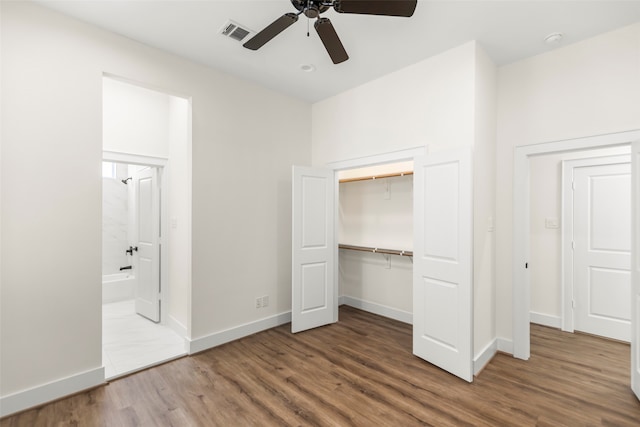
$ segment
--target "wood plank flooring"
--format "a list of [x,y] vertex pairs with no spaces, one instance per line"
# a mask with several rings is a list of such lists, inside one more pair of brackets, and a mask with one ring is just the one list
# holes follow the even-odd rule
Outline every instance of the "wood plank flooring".
[[629,388],[629,346],[586,335],[564,333],[548,328],[532,325],[532,358],[525,362],[499,353],[471,385],[411,355],[411,326],[344,306],[338,323],[295,335],[289,333],[289,324],[114,381],[106,386],[3,419],[0,426],[368,426],[405,426],[422,425],[445,426],[640,426],[640,405]]

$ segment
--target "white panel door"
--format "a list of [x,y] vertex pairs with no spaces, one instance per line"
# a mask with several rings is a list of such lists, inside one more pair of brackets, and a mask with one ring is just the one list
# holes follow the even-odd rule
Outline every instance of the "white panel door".
[[632,272],[631,299],[632,322],[631,331],[631,386],[636,396],[640,401],[640,141],[635,141],[632,146],[632,234],[633,232],[631,255]]
[[159,242],[160,226],[159,222],[160,203],[157,168],[151,167],[134,174],[133,179],[135,197],[134,227],[134,232],[137,236],[136,243],[138,250],[134,257],[134,273],[137,279],[137,284],[135,294],[135,307],[137,313],[155,322],[160,321],[160,247]]
[[575,305],[574,318],[576,330],[625,341],[630,341],[631,305],[629,300],[631,281],[630,277],[631,225],[631,176],[630,163],[615,164],[574,168],[574,227],[573,231],[574,251],[574,289]]
[[334,272],[336,247],[334,226],[335,220],[335,179],[333,170],[293,166],[292,223],[292,332],[298,332],[335,322],[338,316],[337,312],[338,308]]
[[413,293],[413,354],[469,382],[473,381],[472,358],[472,175],[471,154],[469,150],[438,153],[414,159],[414,264]]

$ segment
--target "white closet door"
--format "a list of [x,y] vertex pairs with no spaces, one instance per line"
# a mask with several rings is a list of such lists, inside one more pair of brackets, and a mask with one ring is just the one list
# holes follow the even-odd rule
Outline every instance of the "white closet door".
[[632,236],[631,260],[632,277],[632,298],[631,317],[632,321],[631,328],[631,379],[632,389],[640,401],[640,141],[637,141],[632,144]]
[[135,295],[135,307],[137,313],[155,322],[160,322],[160,256],[159,233],[159,215],[160,205],[157,169],[153,167],[135,173],[132,180],[135,191],[134,235],[137,235],[137,243],[138,251],[134,252],[135,268],[134,273],[137,278],[137,283]]
[[298,332],[336,322],[338,317],[338,304],[334,272],[336,247],[334,226],[335,220],[335,180],[333,170],[294,166],[293,170],[292,259],[292,332]]
[[472,167],[470,150],[439,153],[416,158],[414,162],[414,267],[413,290],[413,354],[469,382],[473,381],[472,358]]

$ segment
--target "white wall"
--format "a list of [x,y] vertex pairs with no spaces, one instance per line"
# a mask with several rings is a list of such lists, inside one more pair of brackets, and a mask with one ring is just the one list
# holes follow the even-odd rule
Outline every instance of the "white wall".
[[[101,240],[102,76],[106,72],[192,99],[193,136],[193,259],[191,332],[193,339],[290,310],[290,230],[291,216],[290,187],[291,163],[310,164],[310,109],[309,105],[28,3],[2,2],[2,182],[2,270],[0,392],[3,398],[68,377],[75,377],[101,369]],[[258,312],[253,305],[255,294],[271,296],[271,306]]]
[[313,123],[321,124],[312,128],[312,157],[314,166],[420,146],[428,145],[430,152],[466,147],[474,149],[474,217],[474,281],[478,288],[474,290],[474,352],[479,352],[495,338],[494,325],[493,236],[487,230],[487,220],[493,214],[495,145],[495,67],[475,41],[463,45],[313,105]]
[[496,187],[495,186],[496,138],[497,68],[482,48],[475,50],[474,123],[473,176],[473,237],[473,241],[474,314],[474,355],[478,355],[489,346],[491,346],[496,336],[495,331],[495,243],[494,232]]
[[103,81],[103,150],[165,158],[169,158],[169,128],[170,96],[164,93],[148,89],[106,77]]
[[517,146],[631,130],[640,128],[640,27],[640,23],[630,26],[500,68],[498,72],[498,114],[496,188],[496,334],[507,340],[512,340],[512,255],[512,211],[513,147]]
[[169,100],[169,161],[167,166],[169,179],[168,215],[169,219],[169,282],[170,288],[169,315],[174,325],[178,325],[186,334],[189,329],[190,317],[189,319],[191,271],[189,262],[191,251],[191,221],[190,208],[192,199],[191,191],[191,148],[188,142],[191,137],[191,122],[189,101],[185,99],[171,96]]
[[[603,150],[592,150],[580,152],[532,157],[530,163],[530,266],[531,312],[552,319],[560,319],[562,291],[561,286],[561,245],[563,224],[562,223],[562,161],[567,160],[630,153],[630,147],[619,147]],[[550,228],[546,226],[545,219],[554,219],[558,221],[558,228]]]
[[314,125],[312,130],[313,150],[312,154],[313,164],[320,166],[328,163],[421,146],[428,145],[430,151],[472,146],[474,137],[474,65],[476,44],[471,42],[320,102],[313,104],[312,111]]

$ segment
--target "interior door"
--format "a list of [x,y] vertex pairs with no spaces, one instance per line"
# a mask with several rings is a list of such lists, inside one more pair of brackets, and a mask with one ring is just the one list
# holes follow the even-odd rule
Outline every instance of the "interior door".
[[632,269],[631,286],[631,313],[632,320],[631,333],[631,382],[633,391],[638,399],[640,399],[640,141],[637,141],[632,144],[632,197],[632,232],[631,265]]
[[134,253],[134,273],[137,279],[137,284],[135,294],[135,307],[137,313],[155,322],[160,322],[160,247],[159,243],[160,231],[160,201],[157,168],[152,167],[136,172],[133,176],[135,208],[134,217],[134,232],[137,236],[136,243],[138,251]]
[[472,358],[472,229],[472,167],[470,150],[464,150],[432,154],[428,156],[414,158],[414,262],[413,293],[413,354],[469,382],[473,381]]
[[631,309],[629,298],[631,290],[631,168],[629,162],[616,164],[587,166],[574,169],[573,213],[574,271],[574,298],[575,302],[574,319],[576,330],[624,341],[630,341]]
[[298,332],[335,322],[338,317],[337,293],[335,287],[335,254],[337,250],[334,227],[335,219],[335,184],[334,171],[325,169],[293,166],[292,207],[292,332]]

